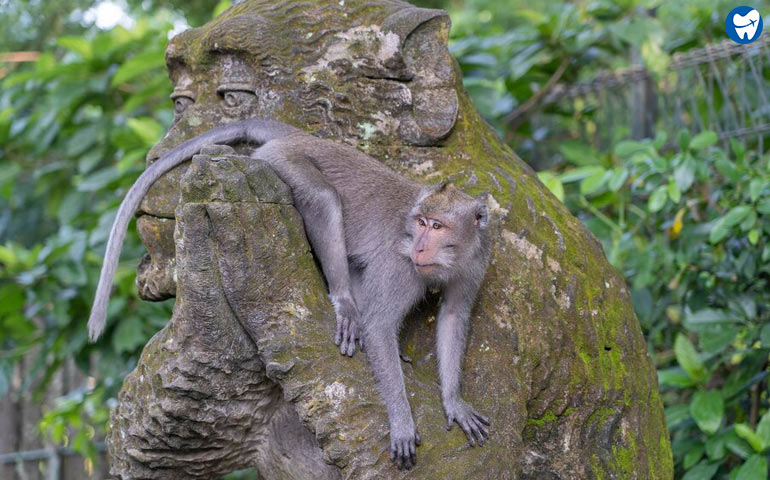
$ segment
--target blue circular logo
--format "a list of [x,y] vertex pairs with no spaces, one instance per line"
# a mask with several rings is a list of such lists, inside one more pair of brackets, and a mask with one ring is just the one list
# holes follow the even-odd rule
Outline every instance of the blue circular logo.
[[733,9],[727,16],[725,22],[725,26],[726,32],[730,39],[739,44],[748,44],[753,42],[760,37],[763,29],[763,19],[757,10],[748,6],[740,6]]

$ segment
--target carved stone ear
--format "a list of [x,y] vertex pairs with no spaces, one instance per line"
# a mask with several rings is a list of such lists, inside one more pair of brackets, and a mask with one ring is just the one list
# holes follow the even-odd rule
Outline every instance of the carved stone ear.
[[400,37],[402,45],[406,42],[407,37],[422,24],[435,18],[441,18],[447,25],[447,30],[451,23],[448,13],[442,10],[434,9],[416,8],[415,7],[402,9],[392,14],[385,19],[383,23],[384,30],[395,33]]
[[486,204],[479,204],[476,211],[476,215],[475,220],[476,224],[479,228],[484,229],[488,227],[489,219],[489,215],[488,208]]
[[428,146],[434,145],[449,135],[456,121],[458,109],[457,85],[454,61],[448,50],[448,40],[451,23],[447,13],[441,10],[414,8],[406,8],[390,15],[384,22],[384,28],[399,35],[402,43],[402,55],[407,68],[412,77],[408,85],[412,100],[412,109],[398,117],[399,122],[398,133],[403,140],[413,145]]

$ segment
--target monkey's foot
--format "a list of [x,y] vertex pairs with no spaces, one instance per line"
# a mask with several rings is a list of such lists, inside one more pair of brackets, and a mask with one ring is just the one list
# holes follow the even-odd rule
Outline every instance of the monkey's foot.
[[363,340],[360,336],[358,330],[358,311],[356,305],[351,297],[330,297],[335,310],[336,316],[336,331],[334,343],[340,347],[340,354],[352,357],[355,352],[356,340],[358,340],[362,350],[363,348]]
[[446,429],[451,430],[453,422],[457,422],[465,433],[471,446],[479,445],[483,445],[489,437],[488,431],[486,427],[490,425],[489,419],[483,415],[474,410],[471,406],[461,399],[457,399],[445,405],[445,410],[448,421]]
[[410,469],[416,462],[416,447],[421,444],[421,437],[415,426],[408,426],[403,428],[395,426],[391,424],[391,430],[390,437],[391,441],[390,448],[390,459],[396,462],[398,469]]

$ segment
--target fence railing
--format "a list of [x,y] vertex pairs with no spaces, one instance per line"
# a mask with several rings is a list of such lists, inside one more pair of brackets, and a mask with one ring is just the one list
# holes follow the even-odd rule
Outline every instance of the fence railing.
[[555,146],[562,140],[579,140],[604,152],[622,138],[644,138],[653,136],[661,130],[672,136],[683,128],[694,134],[704,130],[714,130],[725,143],[732,137],[751,143],[762,155],[770,128],[770,35],[765,35],[753,44],[741,45],[728,40],[674,55],[666,71],[656,76],[641,65],[616,71],[599,73],[592,81],[568,85],[556,85],[543,97],[539,110],[530,117],[534,141],[523,141],[523,155],[534,164],[545,167],[560,162],[559,153]]

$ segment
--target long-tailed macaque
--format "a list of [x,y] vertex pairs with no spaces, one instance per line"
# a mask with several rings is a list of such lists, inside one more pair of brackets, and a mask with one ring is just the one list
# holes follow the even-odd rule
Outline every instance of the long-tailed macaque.
[[460,393],[461,368],[471,310],[489,261],[488,212],[486,205],[449,184],[428,187],[407,179],[354,148],[306,134],[298,129],[275,121],[250,119],[218,127],[187,141],[150,165],[128,192],[119,209],[108,240],[105,259],[88,325],[92,341],[103,332],[110,289],[128,224],[151,185],[165,173],[197,154],[204,145],[248,143],[258,146],[250,156],[266,162],[292,190],[295,206],[303,218],[306,233],[325,275],[337,318],[335,342],[343,354],[353,355],[357,341],[364,347],[388,413],[391,440],[390,455],[400,468],[410,468],[416,460],[416,447],[421,440],[409,407],[399,356],[398,335],[403,319],[431,286],[442,287],[443,297],[438,315],[436,347],[443,406],[448,420],[447,430],[457,421],[472,445],[485,443],[489,421],[463,400]]

